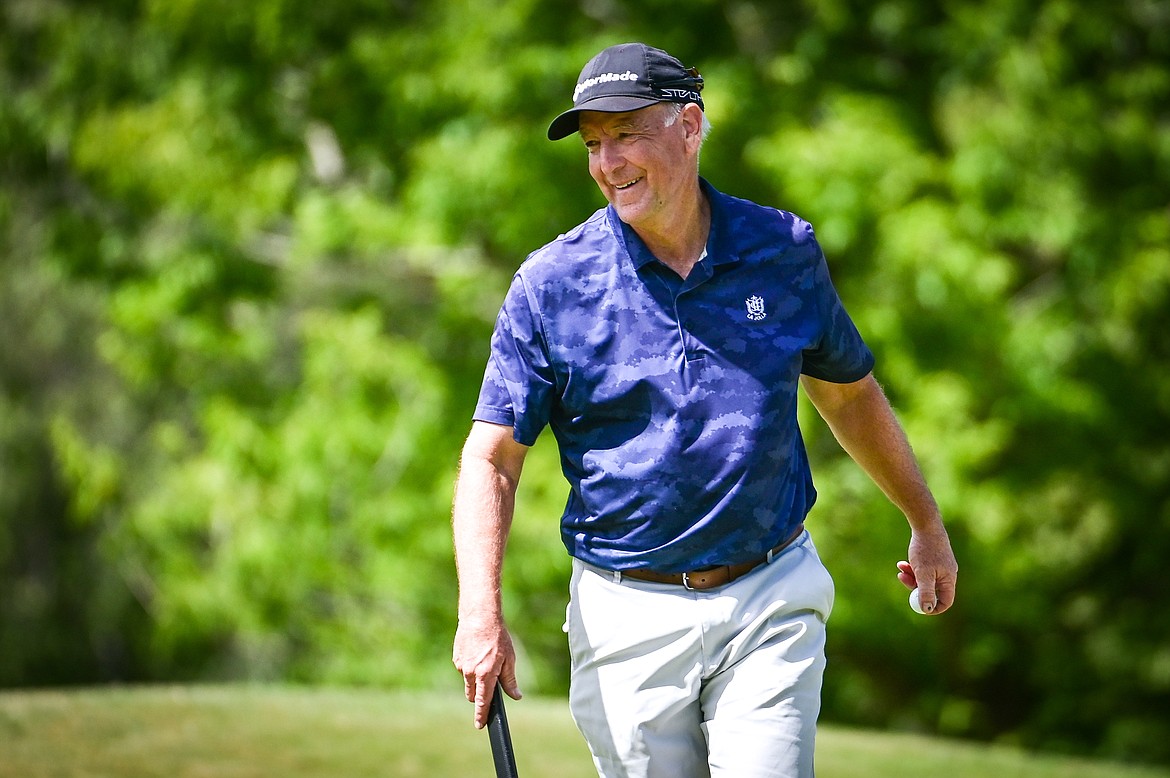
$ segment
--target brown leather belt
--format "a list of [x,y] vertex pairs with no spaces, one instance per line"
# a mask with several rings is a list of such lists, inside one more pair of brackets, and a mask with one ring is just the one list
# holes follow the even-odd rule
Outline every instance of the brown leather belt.
[[621,570],[621,576],[637,580],[658,583],[679,585],[689,590],[705,590],[725,585],[743,576],[774,558],[777,554],[797,539],[805,531],[802,523],[785,541],[771,549],[768,554],[758,559],[738,564],[717,566],[691,572],[677,573],[663,573],[642,569]]

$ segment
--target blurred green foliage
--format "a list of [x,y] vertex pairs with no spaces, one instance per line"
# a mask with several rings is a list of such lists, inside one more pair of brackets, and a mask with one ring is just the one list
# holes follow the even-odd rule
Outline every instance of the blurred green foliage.
[[[491,323],[511,273],[527,253],[580,221],[601,204],[576,143],[544,140],[546,121],[565,106],[581,63],[604,45],[637,38],[668,49],[704,72],[714,133],[704,151],[703,172],[718,188],[797,212],[816,225],[840,291],[879,358],[878,374],[899,410],[948,519],[962,566],[959,606],[938,621],[914,618],[892,573],[906,543],[905,523],[839,450],[808,405],[801,409],[821,497],[811,523],[840,590],[831,635],[825,718],[1170,763],[1170,619],[1162,602],[1170,529],[1170,2],[1155,0],[1086,4],[1070,0],[713,2],[546,0],[321,3],[298,0],[6,0],[0,14],[0,685],[12,686],[126,680],[261,678],[445,688],[458,683],[448,659],[456,596],[447,516],[456,460],[482,373]],[[566,682],[562,621],[567,561],[555,530],[565,491],[551,439],[532,451],[507,564],[507,608],[523,652],[526,687],[558,692]]]

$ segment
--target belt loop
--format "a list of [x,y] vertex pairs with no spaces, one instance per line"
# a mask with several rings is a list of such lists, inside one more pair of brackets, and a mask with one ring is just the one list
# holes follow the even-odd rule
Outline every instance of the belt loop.
[[770,564],[773,560],[775,551],[774,547],[767,552],[765,564]]
[[613,584],[620,584],[622,580],[622,575],[621,571],[615,570],[611,572],[613,572]]

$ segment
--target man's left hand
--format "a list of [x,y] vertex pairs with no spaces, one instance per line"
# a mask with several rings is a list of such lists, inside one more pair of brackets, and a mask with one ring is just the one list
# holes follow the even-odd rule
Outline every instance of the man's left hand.
[[924,532],[913,532],[909,547],[909,561],[899,561],[898,566],[898,579],[909,589],[918,588],[922,610],[929,615],[938,615],[949,609],[954,603],[958,566],[947,534],[941,525],[936,529]]

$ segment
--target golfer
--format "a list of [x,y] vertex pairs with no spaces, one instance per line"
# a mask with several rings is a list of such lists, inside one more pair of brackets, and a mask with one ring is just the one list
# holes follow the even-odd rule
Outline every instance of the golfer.
[[525,454],[546,424],[552,427],[570,491],[561,522],[561,538],[573,560],[567,626],[571,657],[570,708],[602,776],[754,778],[813,775],[814,740],[825,662],[825,625],[833,605],[833,584],[803,523],[816,497],[797,421],[797,388],[801,385],[844,448],[906,516],[910,526],[908,560],[896,565],[903,585],[918,588],[925,612],[939,615],[954,602],[957,566],[939,511],[894,414],[873,375],[874,358],[839,300],[811,227],[795,215],[720,193],[699,175],[700,148],[707,130],[700,75],[661,50],[636,43],[608,47],[586,64],[573,93],[573,107],[555,118],[547,133],[552,141],[577,134],[586,148],[590,173],[609,205],[528,257],[516,274],[496,322],[486,372],[457,479],[453,523],[460,593],[453,657],[482,727],[497,677],[510,697],[519,698],[514,651],[500,601],[502,560]]

